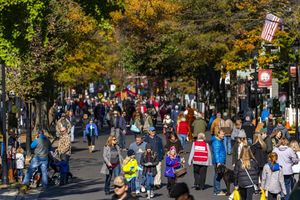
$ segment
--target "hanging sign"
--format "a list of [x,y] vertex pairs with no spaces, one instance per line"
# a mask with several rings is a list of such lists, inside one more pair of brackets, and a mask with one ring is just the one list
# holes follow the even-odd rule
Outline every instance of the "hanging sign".
[[262,88],[267,87],[271,87],[272,85],[272,70],[268,69],[259,69],[258,72],[258,87]]

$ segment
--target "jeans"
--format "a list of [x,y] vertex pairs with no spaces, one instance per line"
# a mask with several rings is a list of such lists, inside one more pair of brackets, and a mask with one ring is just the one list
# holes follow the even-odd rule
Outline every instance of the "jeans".
[[113,169],[111,169],[109,170],[109,174],[106,175],[105,184],[105,189],[104,187],[105,192],[108,192],[109,194],[110,190],[110,184],[112,177],[112,176],[116,177],[120,175],[120,165],[117,166]]
[[141,185],[144,185],[144,181],[143,172],[142,170],[138,170],[136,180],[136,190],[139,191],[140,191],[141,187]]
[[88,146],[94,145],[93,146],[95,145],[95,135],[92,136],[88,135],[87,134]]
[[23,169],[17,169],[17,176],[19,177],[23,177]]
[[293,179],[292,180],[292,175],[284,175],[284,181],[286,189],[286,193],[287,193],[285,197],[283,198],[286,200],[288,200],[291,192],[291,187]]
[[231,154],[231,136],[225,136],[223,141],[224,143],[224,144],[227,154]]
[[146,190],[148,191],[152,190],[154,182],[154,177],[152,173],[147,173],[146,176]]
[[129,181],[128,182],[128,193],[131,193],[136,191],[136,186],[135,181],[136,183],[136,177],[134,177]]
[[252,139],[251,138],[247,138],[248,145],[252,145]]
[[182,148],[185,149],[186,142],[187,136],[187,134],[179,134],[178,136],[181,143]]
[[119,145],[121,149],[124,149],[126,147],[125,144],[125,135],[123,133],[124,130],[120,130],[119,133],[120,131],[119,136]]
[[48,166],[48,157],[46,158],[41,158],[34,156],[36,157],[33,157],[30,163],[30,165],[28,169],[24,179],[23,182],[24,185],[29,185],[29,182],[35,169],[39,167],[40,167],[42,174],[42,182],[43,188],[47,188],[48,184],[48,172],[47,174]]
[[60,185],[64,185],[67,184],[68,180],[68,173],[60,173]]
[[215,164],[215,173],[213,185],[214,189],[213,193],[216,194],[220,193],[221,191],[221,181],[222,177],[216,172],[217,167]]

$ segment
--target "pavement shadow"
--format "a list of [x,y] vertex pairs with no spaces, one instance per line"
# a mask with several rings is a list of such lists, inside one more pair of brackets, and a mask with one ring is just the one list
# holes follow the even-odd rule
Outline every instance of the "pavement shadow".
[[74,178],[72,183],[66,185],[49,187],[47,191],[42,192],[39,197],[40,200],[54,200],[63,199],[65,195],[66,196],[75,195],[81,195],[94,193],[98,193],[99,191],[103,191],[103,188],[99,187],[100,184],[104,185],[104,181],[100,179],[94,180],[86,180],[75,178]]

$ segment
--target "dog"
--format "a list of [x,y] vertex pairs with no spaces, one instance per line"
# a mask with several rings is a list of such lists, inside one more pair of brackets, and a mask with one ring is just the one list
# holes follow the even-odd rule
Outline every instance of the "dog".
[[227,191],[226,194],[227,196],[230,195],[230,184],[233,183],[234,183],[234,174],[233,170],[229,169],[224,165],[220,165],[216,168],[216,172],[220,178],[221,176],[224,181],[226,186]]

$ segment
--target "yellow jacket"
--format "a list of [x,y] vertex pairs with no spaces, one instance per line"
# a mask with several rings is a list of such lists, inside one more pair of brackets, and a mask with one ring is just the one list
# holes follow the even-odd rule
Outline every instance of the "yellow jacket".
[[123,173],[124,171],[124,176],[126,179],[130,179],[136,177],[138,169],[138,164],[136,159],[132,159],[130,160],[125,164],[122,166]]

